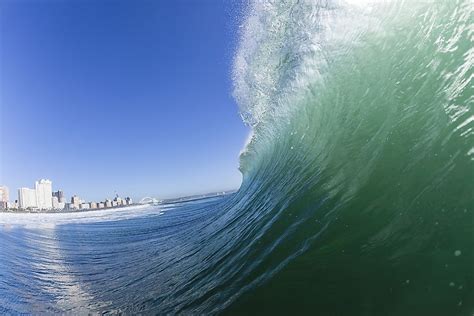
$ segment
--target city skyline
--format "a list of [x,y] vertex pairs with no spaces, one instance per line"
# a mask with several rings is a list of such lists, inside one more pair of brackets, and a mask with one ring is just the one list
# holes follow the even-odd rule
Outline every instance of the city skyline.
[[[204,195],[222,192],[231,192],[236,190],[236,188],[230,188],[226,189],[221,189],[210,191],[205,191],[188,194],[180,195],[173,195],[167,196],[155,194],[141,195],[137,195],[125,194],[132,199],[138,201],[146,197],[150,197],[162,199],[168,199],[173,200],[173,199]],[[26,185],[22,185],[16,188],[11,186],[6,183],[0,183],[0,201],[2,201],[3,193],[2,189],[4,188],[8,190],[9,199],[6,199],[7,201],[12,202],[18,199],[18,190],[23,189],[31,189]],[[87,198],[88,201],[104,199],[112,199],[116,196],[125,193],[123,191],[115,190],[104,190],[110,193],[105,193],[102,197],[98,197],[94,194],[94,198]],[[52,191],[53,196],[59,192],[64,195],[66,200],[68,195],[64,193],[70,191],[63,190],[62,186],[57,186],[61,188],[55,191]],[[75,193],[70,194],[70,197],[75,196],[85,197],[88,195],[80,193],[80,190],[73,190]],[[43,180],[51,180],[42,178],[39,180],[33,180],[29,183],[34,183]]]
[[[242,122],[232,92],[232,66],[236,36],[234,27],[228,18],[236,5],[220,3],[147,3],[140,6],[125,2],[113,7],[99,2],[91,12],[90,6],[79,3],[50,2],[34,3],[7,1],[0,12],[2,46],[1,67],[3,76],[10,79],[1,81],[0,130],[0,182],[14,189],[41,178],[52,178],[66,192],[74,192],[95,199],[118,192],[126,192],[133,197],[150,196],[170,198],[239,188],[240,182],[239,153],[244,145],[248,130]],[[213,23],[201,23],[206,18]]]
[[21,210],[73,210],[96,209],[124,206],[132,205],[133,198],[127,197],[122,198],[116,192],[113,198],[108,197],[98,201],[87,199],[83,199],[75,193],[71,195],[70,202],[67,202],[67,197],[61,189],[54,191],[52,181],[48,179],[42,179],[35,181],[34,188],[23,186],[17,189],[17,197],[15,198],[10,195],[9,187],[5,185],[0,185],[0,209]]

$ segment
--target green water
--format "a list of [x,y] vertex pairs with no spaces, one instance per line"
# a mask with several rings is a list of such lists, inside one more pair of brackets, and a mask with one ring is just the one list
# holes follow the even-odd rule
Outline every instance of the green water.
[[[249,211],[268,212],[261,218],[267,225],[258,242],[252,249],[256,254],[271,249],[265,256],[251,258],[259,261],[246,279],[255,283],[226,310],[230,314],[390,315],[471,315],[474,311],[474,168],[473,71],[473,5],[468,1],[385,2],[369,8],[303,1],[265,6],[254,5],[248,23],[258,16],[260,32],[243,33],[244,49],[237,58],[237,66],[242,67],[242,60],[248,60],[244,68],[236,71],[238,97],[243,104],[244,117],[254,129],[254,135],[241,159],[245,179],[241,194],[247,194]],[[251,38],[258,38],[260,44],[249,51]]]

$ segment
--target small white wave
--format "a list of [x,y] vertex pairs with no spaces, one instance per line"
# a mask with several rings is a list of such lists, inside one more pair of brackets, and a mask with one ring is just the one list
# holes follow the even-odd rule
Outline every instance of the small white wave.
[[13,226],[23,226],[29,228],[37,228],[54,229],[55,225],[77,223],[86,223],[112,221],[123,220],[151,215],[159,215],[163,210],[159,207],[154,207],[147,205],[135,205],[133,206],[111,209],[85,211],[75,212],[53,213],[14,213],[0,212],[0,224],[7,230]]

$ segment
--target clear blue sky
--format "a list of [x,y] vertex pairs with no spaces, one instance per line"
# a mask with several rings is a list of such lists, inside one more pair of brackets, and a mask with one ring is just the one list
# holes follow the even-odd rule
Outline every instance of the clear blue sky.
[[247,130],[240,118],[232,93],[231,67],[237,40],[239,5],[220,0],[204,1],[6,1],[0,2],[0,86],[1,145],[0,183],[10,187],[12,199],[16,198],[16,188],[23,186],[32,187],[35,180],[46,177],[53,181],[53,189],[62,189],[68,198],[75,193],[89,201],[113,196],[114,191],[137,198],[144,196],[170,197],[237,188],[242,178],[238,169],[238,155],[245,141]]

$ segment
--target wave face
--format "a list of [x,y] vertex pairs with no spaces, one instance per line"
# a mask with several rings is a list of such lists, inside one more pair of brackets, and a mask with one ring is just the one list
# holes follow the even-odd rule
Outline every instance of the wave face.
[[220,198],[195,201],[120,215],[104,214],[91,221],[63,214],[40,223],[24,215],[16,219],[0,216],[0,313],[65,313],[188,314],[434,315],[471,315],[474,311],[474,174],[473,71],[473,7],[470,1],[304,1],[256,1],[250,4],[244,21],[234,69],[235,95],[245,122],[252,127],[252,136],[241,155],[242,185],[238,192]]
[[242,40],[236,56],[234,74],[236,98],[240,104],[243,118],[253,129],[252,137],[240,160],[245,180],[239,194],[245,202],[245,213],[236,225],[246,227],[240,245],[247,247],[241,250],[238,281],[229,284],[245,293],[231,305],[228,311],[235,314],[303,312],[324,315],[471,315],[474,310],[474,163],[473,69],[474,53],[473,3],[469,1],[255,1],[250,7],[241,35]]

